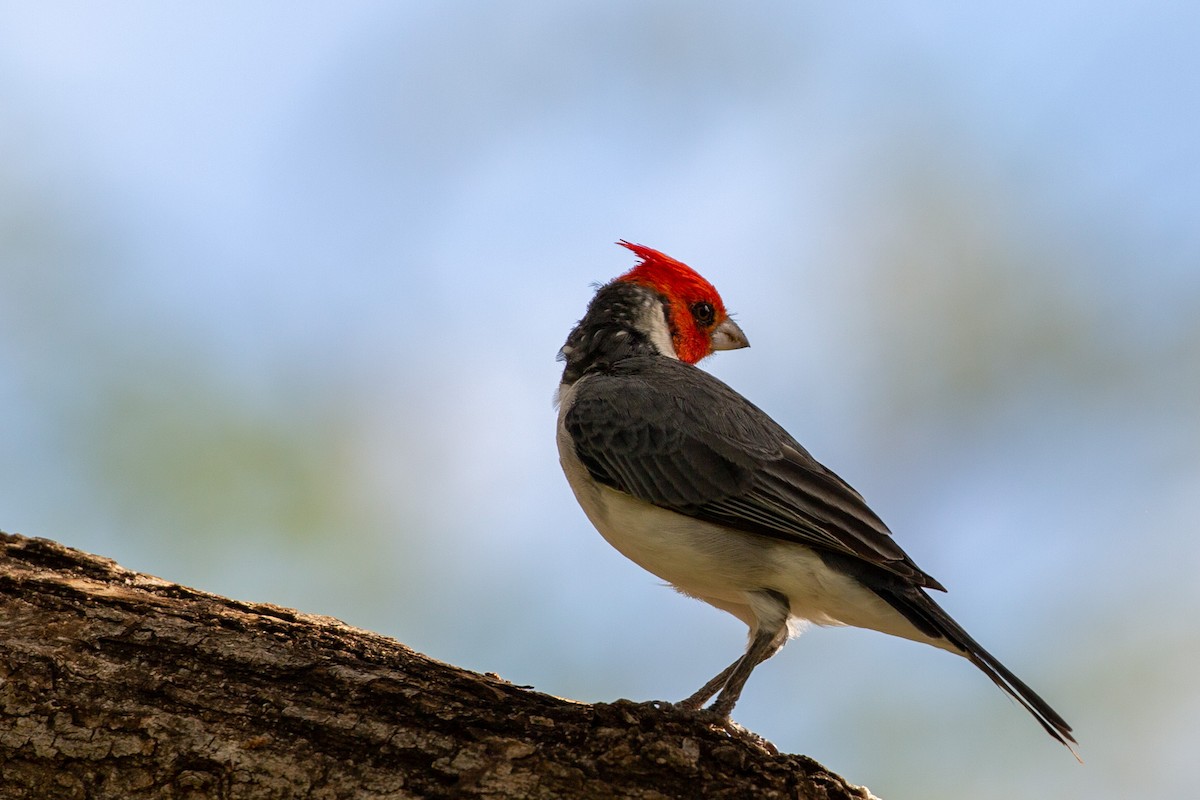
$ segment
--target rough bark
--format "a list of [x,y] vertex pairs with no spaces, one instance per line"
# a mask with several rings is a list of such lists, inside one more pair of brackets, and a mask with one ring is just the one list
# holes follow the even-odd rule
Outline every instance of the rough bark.
[[383,636],[285,608],[226,599],[124,569],[112,561],[48,541],[0,533],[0,798],[62,798],[444,798],[794,798],[838,800],[871,796],[803,756],[771,754],[750,739],[709,727],[695,715],[661,704],[581,704],[515,686],[494,675],[469,672],[435,661]]

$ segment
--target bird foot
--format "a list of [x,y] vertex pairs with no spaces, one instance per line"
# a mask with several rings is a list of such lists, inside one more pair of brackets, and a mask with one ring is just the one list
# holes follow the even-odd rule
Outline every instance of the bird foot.
[[682,703],[677,703],[676,707],[694,712],[711,728],[724,733],[731,738],[751,745],[770,755],[779,755],[779,750],[775,745],[764,737],[733,721],[729,716],[714,712],[710,709],[689,709]]
[[722,722],[718,723],[713,726],[723,731],[732,738],[743,741],[757,748],[770,755],[779,755],[779,750],[775,745],[764,737],[727,718]]

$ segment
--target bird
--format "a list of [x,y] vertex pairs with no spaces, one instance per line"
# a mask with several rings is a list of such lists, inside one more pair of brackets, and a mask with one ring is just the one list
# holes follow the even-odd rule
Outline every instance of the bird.
[[731,387],[695,364],[715,352],[749,347],[749,341],[712,284],[687,265],[649,247],[620,240],[639,260],[631,270],[599,287],[558,354],[564,366],[556,397],[558,412],[556,435],[561,467],[584,514],[612,548],[681,592],[735,616],[749,627],[745,653],[677,705],[726,725],[751,673],[805,624],[855,626],[938,647],[966,658],[1035,718],[1049,735],[1075,753],[1072,728],[1050,705],[969,635],[928,593],[946,588],[913,561],[856,490],[817,460],[779,424]]

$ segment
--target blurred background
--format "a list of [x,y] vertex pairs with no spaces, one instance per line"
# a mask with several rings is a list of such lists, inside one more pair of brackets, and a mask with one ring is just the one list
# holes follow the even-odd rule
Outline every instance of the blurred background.
[[1076,726],[1084,768],[964,660],[870,632],[812,629],[755,673],[736,718],[788,751],[806,753],[884,797],[957,798],[1187,796],[1197,781],[1200,517],[1200,8],[1192,3],[603,3],[11,3],[0,9],[0,529],[58,540],[198,589],[330,615],[390,635],[434,657],[577,700],[681,699],[742,651],[743,625],[673,592],[611,550],[585,520],[560,473],[553,441],[557,351],[594,289],[634,264],[619,237],[657,247],[697,268],[717,285],[754,345],[705,364],[761,406],[864,494],[920,565],[951,588],[945,607]]

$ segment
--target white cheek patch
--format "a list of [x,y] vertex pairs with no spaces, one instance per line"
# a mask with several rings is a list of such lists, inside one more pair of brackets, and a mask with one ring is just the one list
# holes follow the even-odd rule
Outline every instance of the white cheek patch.
[[671,331],[666,318],[666,311],[661,302],[655,301],[648,303],[643,307],[637,327],[646,334],[652,344],[661,355],[678,360],[678,356],[674,348]]

